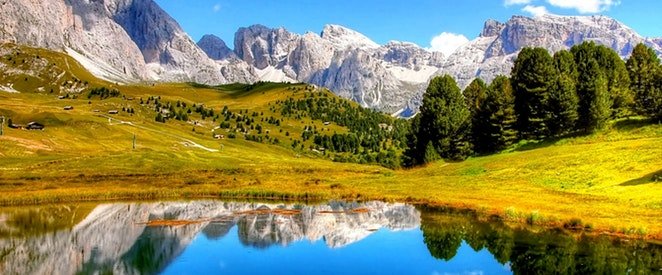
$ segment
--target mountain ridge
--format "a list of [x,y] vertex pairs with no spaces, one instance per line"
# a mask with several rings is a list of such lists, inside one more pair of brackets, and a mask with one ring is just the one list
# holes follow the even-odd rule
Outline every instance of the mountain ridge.
[[282,28],[270,28],[260,24],[238,29],[232,49],[218,37],[207,35],[195,43],[174,19],[163,10],[152,0],[110,0],[104,1],[58,0],[40,4],[22,0],[5,3],[0,14],[5,19],[0,24],[0,42],[15,43],[67,52],[97,76],[113,82],[197,82],[205,84],[219,84],[235,82],[252,83],[259,81],[290,82],[306,82],[331,89],[337,94],[355,101],[366,107],[397,114],[411,114],[418,106],[427,83],[433,76],[451,74],[462,88],[477,76],[489,82],[497,75],[509,73],[516,55],[522,47],[540,46],[554,52],[588,40],[608,46],[625,58],[637,43],[646,43],[662,56],[662,38],[645,38],[617,20],[604,16],[569,16],[547,15],[536,17],[514,16],[505,22],[488,19],[478,37],[446,56],[409,42],[391,41],[381,46],[357,31],[335,24],[327,24],[320,33],[296,34]]

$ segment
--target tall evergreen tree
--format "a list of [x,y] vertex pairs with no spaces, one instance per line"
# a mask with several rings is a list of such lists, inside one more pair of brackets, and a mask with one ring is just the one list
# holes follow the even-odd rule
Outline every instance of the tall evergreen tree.
[[575,82],[577,77],[577,73],[576,66],[573,55],[569,51],[562,50],[554,54],[554,62],[557,75],[554,84],[550,90],[549,99],[547,103],[547,107],[549,114],[547,124],[551,135],[556,136],[570,132],[574,130],[578,116],[577,112],[579,100],[577,95]]
[[[437,77],[431,80],[423,99],[423,103],[420,109],[418,125],[412,125],[412,132],[415,133],[415,152],[408,151],[408,158],[412,158],[414,164],[421,164],[426,163],[426,155],[429,156],[435,155],[428,152],[429,146],[433,146],[435,150],[443,159],[460,160],[465,159],[470,153],[470,145],[467,139],[470,128],[470,114],[465,104],[464,99],[455,81],[451,76],[446,75]],[[413,137],[410,136],[409,144],[413,143]]]
[[472,115],[480,108],[480,106],[485,99],[486,98],[487,86],[485,82],[479,78],[475,78],[463,92],[464,99],[467,106],[469,110]]
[[578,124],[581,128],[588,132],[592,132],[604,128],[611,114],[610,108],[611,104],[610,96],[608,94],[608,85],[604,74],[596,60],[589,60],[584,73],[580,73],[579,81],[583,84],[582,90],[577,91],[580,99],[579,116]]
[[497,76],[492,82],[488,89],[487,96],[484,105],[485,114],[489,114],[486,130],[490,137],[488,145],[486,149],[487,152],[496,152],[505,149],[516,141],[517,137],[517,133],[515,126],[517,119],[514,107],[515,98],[509,78],[505,76]]
[[553,57],[554,63],[555,68],[558,74],[564,74],[569,76],[572,78],[576,78],[578,73],[577,70],[577,66],[573,55],[570,51],[566,50],[562,50],[555,53]]
[[517,128],[521,137],[527,139],[533,138],[538,139],[546,137],[548,133],[548,129],[545,123],[548,116],[546,108],[548,93],[554,82],[555,76],[555,71],[552,58],[546,49],[540,48],[524,48],[519,54],[515,62],[511,75],[512,77],[511,82],[515,96],[515,108],[517,115]]
[[626,65],[631,81],[630,87],[634,93],[635,101],[635,109],[637,113],[652,117],[657,117],[662,107],[662,101],[660,93],[662,88],[659,83],[658,77],[660,73],[660,61],[653,50],[642,43],[637,45],[633,50],[632,54],[628,60]]
[[657,109],[657,112],[652,111],[654,112],[650,115],[655,119],[656,119],[658,123],[662,123],[662,69],[658,69],[657,71],[655,85],[654,89],[651,94],[652,101],[652,105],[657,107],[653,108],[653,110]]
[[611,106],[612,112],[612,117],[617,118],[627,116],[630,112],[631,107],[634,102],[634,97],[630,87],[630,78],[625,63],[615,51],[605,46],[600,45],[596,46],[595,57],[607,80],[608,90],[612,104]]
[[489,119],[489,114],[486,114],[486,110],[483,108],[487,97],[487,85],[480,79],[476,77],[463,92],[465,103],[470,113],[471,119],[471,127],[470,140],[473,145],[473,149],[480,154],[489,152],[488,151],[486,146],[489,141],[490,136],[486,128],[488,127]]
[[577,128],[586,132],[591,132],[603,128],[611,114],[610,108],[612,104],[608,91],[608,82],[606,78],[605,72],[600,66],[596,58],[597,46],[592,42],[585,42],[581,44],[573,46],[571,51],[575,58],[578,72],[577,85],[577,93],[579,98],[578,117]]
[[406,135],[406,147],[402,157],[402,162],[403,166],[407,167],[411,167],[423,164],[423,153],[426,148],[419,148],[418,134],[420,127],[420,120],[421,116],[419,114],[410,120],[409,132]]

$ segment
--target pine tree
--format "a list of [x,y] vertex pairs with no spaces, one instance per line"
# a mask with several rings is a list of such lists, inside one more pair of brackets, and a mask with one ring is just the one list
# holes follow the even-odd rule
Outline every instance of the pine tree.
[[607,80],[608,90],[610,97],[612,114],[611,117],[616,118],[628,116],[630,112],[631,106],[634,102],[634,97],[630,87],[630,79],[625,63],[615,51],[605,46],[596,46],[595,57]]
[[655,86],[651,94],[652,101],[652,105],[657,107],[653,108],[653,110],[657,110],[656,114],[655,111],[651,114],[653,118],[657,120],[658,123],[662,123],[662,69],[658,69],[657,72],[655,82]]
[[550,114],[547,124],[548,125],[551,136],[557,136],[572,132],[575,129],[578,118],[578,111],[579,99],[577,93],[574,79],[568,75],[564,74],[558,75],[554,85],[550,91],[550,95],[547,106]]
[[488,127],[489,120],[489,116],[484,109],[484,105],[487,97],[487,85],[480,79],[476,77],[463,92],[465,103],[470,113],[471,119],[471,127],[470,140],[473,145],[473,148],[476,153],[482,154],[488,152],[487,148],[489,142],[490,136],[486,128]]
[[548,97],[548,92],[554,83],[555,75],[555,71],[552,58],[546,50],[542,48],[524,48],[519,54],[513,68],[511,75],[512,77],[511,82],[515,96],[515,108],[517,115],[517,128],[521,137],[525,139],[541,139],[547,136],[548,129],[545,123],[548,115],[545,108]]
[[577,68],[573,54],[569,51],[565,50],[562,50],[555,53],[553,57],[554,63],[555,68],[558,74],[564,74],[569,76],[574,79],[578,76]]
[[[426,152],[431,145],[442,158],[454,160],[461,160],[466,158],[470,153],[468,138],[467,134],[470,129],[470,115],[469,111],[465,105],[464,99],[455,81],[451,76],[436,77],[431,80],[423,99],[423,103],[420,109],[419,120],[412,123],[412,133],[416,133],[413,138],[410,134],[408,142],[410,146],[408,153],[410,157],[414,158],[413,163],[418,164],[426,163]],[[412,148],[416,148],[414,152],[411,152]],[[411,144],[415,141],[415,145]]]
[[165,120],[161,114],[160,112],[156,114],[155,120],[156,122],[160,122],[164,123],[165,121]]
[[558,52],[554,56],[554,60],[557,76],[553,86],[550,90],[549,98],[547,103],[547,107],[549,115],[547,123],[551,135],[556,136],[574,131],[578,116],[577,112],[579,101],[577,94],[575,82],[578,75],[573,55],[567,51],[563,50]]
[[513,144],[517,139],[517,133],[515,126],[517,119],[514,107],[515,98],[509,78],[505,76],[497,76],[492,82],[489,87],[487,97],[484,108],[489,115],[489,123],[487,129],[490,137],[489,142],[489,146],[486,151],[489,152],[497,152],[502,150]]
[[433,144],[430,140],[427,145],[426,143],[423,159],[423,163],[431,163],[436,161],[440,159],[440,157],[437,151],[437,150]]
[[587,132],[592,132],[603,128],[611,114],[610,108],[612,104],[608,91],[608,82],[606,78],[605,72],[600,66],[596,58],[597,46],[592,42],[585,42],[581,44],[574,46],[571,50],[575,58],[578,74],[576,89],[579,100],[578,113],[578,119],[577,128]]
[[587,132],[592,132],[603,128],[611,113],[610,108],[611,104],[608,92],[608,83],[596,60],[589,60],[584,73],[580,73],[579,81],[584,84],[582,88],[578,93],[580,100],[578,125]]
[[472,115],[478,110],[480,106],[486,97],[487,86],[485,82],[479,78],[475,78],[463,92],[465,103],[469,110]]
[[659,81],[660,69],[660,61],[653,50],[643,44],[638,44],[633,50],[632,54],[628,60],[626,65],[631,81],[630,87],[634,93],[635,101],[635,109],[637,113],[647,116],[660,118],[659,113],[662,108],[662,103],[661,92],[662,86]]

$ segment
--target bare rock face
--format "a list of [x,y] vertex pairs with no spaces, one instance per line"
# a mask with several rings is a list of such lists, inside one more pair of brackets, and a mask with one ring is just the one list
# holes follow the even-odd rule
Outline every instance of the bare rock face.
[[380,47],[379,45],[362,34],[358,32],[342,26],[330,24],[325,26],[321,34],[322,38],[332,43],[337,49],[344,50],[348,48],[355,49],[375,49]]
[[299,38],[297,47],[288,57],[289,61],[285,70],[291,70],[292,74],[296,75],[296,79],[300,81],[309,81],[313,75],[329,67],[333,58],[335,50],[334,44],[322,38],[316,34],[308,32]]
[[212,59],[215,60],[221,60],[231,58],[236,58],[236,56],[232,50],[228,47],[222,39],[214,35],[205,35],[198,41],[197,45]]
[[432,66],[439,67],[443,64],[444,58],[443,54],[439,52],[431,52],[422,48],[414,43],[394,41],[391,41],[384,46],[383,46],[379,52],[379,57],[388,63],[410,69],[419,70],[426,66]]
[[660,47],[662,48],[662,38],[654,38],[652,39],[653,43],[654,43]]
[[389,112],[395,112],[404,108],[408,99],[428,81],[430,76],[439,69],[443,61],[443,56],[439,53],[432,53],[412,43],[394,41],[384,46],[380,46],[360,33],[338,25],[327,25],[320,35],[309,33],[301,35],[291,33],[281,28],[272,29],[259,25],[239,29],[235,36],[235,52],[238,58],[244,61],[256,69],[256,80],[279,81],[293,81],[306,82],[326,87],[339,95],[356,101],[363,106]]
[[181,28],[177,22],[164,11],[152,0],[117,0],[104,2],[110,9],[113,20],[123,27],[126,32],[141,50],[145,61],[149,66],[151,77],[158,80],[162,79],[166,81],[192,81],[213,84],[227,82],[220,73],[220,69],[216,63],[209,59],[206,55]]
[[284,28],[270,29],[261,25],[254,25],[247,28],[240,28],[235,35],[235,51],[238,57],[258,69],[262,70],[268,67],[282,67],[287,61],[288,55],[295,49],[300,38],[298,35],[288,32]]

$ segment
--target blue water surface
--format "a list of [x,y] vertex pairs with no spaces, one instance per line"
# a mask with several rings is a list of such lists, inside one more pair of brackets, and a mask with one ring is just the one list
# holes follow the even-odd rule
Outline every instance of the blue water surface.
[[313,242],[306,240],[295,242],[285,246],[276,245],[263,249],[243,245],[239,239],[238,230],[235,225],[228,234],[217,240],[212,240],[200,233],[187,248],[164,270],[163,274],[322,274],[511,274],[509,266],[500,264],[485,248],[477,252],[463,242],[455,257],[449,261],[440,260],[431,256],[423,240],[423,232],[419,229],[403,231],[380,230],[359,241],[340,248],[329,248],[323,239]]

